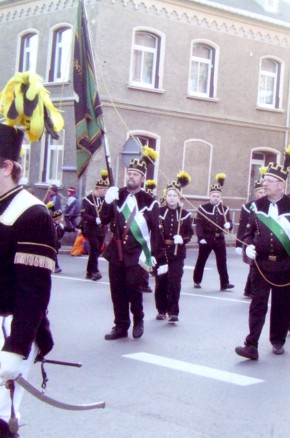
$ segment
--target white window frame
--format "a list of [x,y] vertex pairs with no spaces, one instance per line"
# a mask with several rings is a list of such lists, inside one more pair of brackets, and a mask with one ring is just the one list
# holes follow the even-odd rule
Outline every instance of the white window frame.
[[[127,140],[131,137],[135,137],[137,138],[141,137],[151,139],[155,141],[155,151],[157,152],[158,156],[158,157],[154,163],[153,179],[157,181],[158,176],[159,164],[159,159],[160,153],[159,155],[160,149],[160,136],[152,132],[144,130],[132,130],[127,133]],[[148,146],[148,141],[146,145]],[[125,178],[126,180],[126,176],[125,174]],[[124,182],[125,184],[125,179]]]
[[[257,102],[257,106],[263,108],[276,109],[280,109],[282,105],[282,97],[283,93],[282,91],[283,87],[284,67],[284,63],[282,60],[275,57],[266,56],[261,58],[260,62],[259,77],[258,89]],[[262,89],[261,86],[262,81],[265,81],[265,78],[267,83],[267,81],[272,79],[273,81],[272,94],[273,98],[271,103],[264,102],[262,98],[262,93],[267,91],[267,86]],[[271,62],[276,65],[276,72],[270,72],[266,70],[263,70],[263,61],[267,61]],[[265,93],[264,101],[267,97]]]
[[20,183],[23,184],[27,185],[29,183],[30,173],[31,153],[31,143],[27,141],[25,137],[24,138],[22,144],[20,162],[22,169],[22,174],[21,178]]
[[[54,184],[58,186],[62,185],[63,174],[62,170],[64,158],[65,131],[66,130],[62,130],[59,134],[59,139],[55,140],[47,133],[43,134],[42,145],[41,163],[40,172],[40,180],[42,184]],[[56,166],[54,166],[54,171],[52,175],[51,171],[51,166],[53,159],[52,155],[56,151]]]
[[[188,95],[193,96],[205,98],[216,98],[217,80],[217,76],[219,56],[219,47],[211,41],[207,40],[202,40],[198,39],[191,42],[190,51],[189,69],[188,84]],[[201,93],[198,89],[193,91],[192,82],[192,75],[193,63],[197,63],[199,67],[202,65],[206,65],[208,74],[207,78],[206,91]],[[209,48],[212,54],[210,58],[204,58],[192,55],[193,47],[195,45],[203,45]]]
[[[18,61],[16,67],[16,71],[24,72],[27,71],[36,72],[38,49],[39,32],[34,29],[27,29],[19,35],[18,38]],[[30,41],[34,38],[33,44],[25,47],[24,41]],[[29,66],[27,66],[27,58],[30,58],[29,62]]]
[[[67,23],[63,23],[53,27],[50,32],[49,53],[50,53],[47,78],[48,82],[53,83],[61,83],[69,81],[70,73],[70,69],[72,49],[72,41],[73,35],[72,26]],[[66,40],[59,41],[59,35],[62,35],[66,32],[68,32]],[[56,71],[60,67],[60,72]]]
[[[146,27],[137,27],[133,29],[132,37],[131,52],[131,57],[129,81],[129,85],[143,88],[152,89],[162,89],[163,75],[164,53],[165,39],[165,35],[161,32],[155,29]],[[149,35],[155,38],[156,43],[155,47],[149,47],[141,45],[136,43],[136,35],[141,32]],[[153,56],[152,68],[151,73],[151,81],[147,83],[144,79],[145,71],[145,58],[148,54]],[[141,52],[141,58],[140,77],[138,81],[134,76],[135,74],[135,55],[136,51]]]

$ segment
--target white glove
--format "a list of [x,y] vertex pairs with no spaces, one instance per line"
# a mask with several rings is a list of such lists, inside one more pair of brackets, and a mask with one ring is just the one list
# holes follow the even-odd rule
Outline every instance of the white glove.
[[236,254],[240,256],[242,255],[243,251],[241,247],[236,247],[235,250]]
[[106,192],[105,197],[105,202],[108,204],[110,204],[116,200],[119,199],[119,188],[114,186],[111,187],[110,186]]
[[205,239],[201,239],[199,243],[203,245],[203,244],[207,244],[207,241]]
[[231,225],[229,222],[227,222],[224,224],[224,228],[226,229],[230,229]]
[[246,254],[248,257],[249,258],[254,260],[256,257],[256,250],[254,245],[248,245],[246,248]]
[[23,356],[22,356],[18,354],[4,351],[0,351],[0,385],[4,385],[7,381],[11,379],[15,379],[21,372],[23,361]]
[[176,235],[172,238],[174,239],[174,244],[183,244],[183,239],[181,235]]
[[157,264],[156,258],[153,256],[151,256],[151,259],[152,267],[155,267]]
[[96,224],[99,225],[101,224],[101,220],[98,216],[96,219]]
[[162,275],[168,272],[168,264],[163,265],[159,266],[157,270],[157,275],[159,275],[157,276]]

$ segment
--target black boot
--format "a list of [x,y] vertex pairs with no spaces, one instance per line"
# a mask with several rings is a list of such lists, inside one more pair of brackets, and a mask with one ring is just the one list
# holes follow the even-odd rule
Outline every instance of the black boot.
[[3,438],[18,438],[21,436],[16,432],[14,433],[10,432],[8,422],[7,424],[4,420],[0,419],[0,437]]

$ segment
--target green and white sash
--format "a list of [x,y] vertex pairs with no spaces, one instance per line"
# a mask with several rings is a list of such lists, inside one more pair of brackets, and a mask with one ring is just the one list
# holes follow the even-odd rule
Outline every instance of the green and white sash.
[[279,216],[276,218],[271,217],[263,212],[257,210],[255,203],[252,203],[250,208],[255,214],[258,218],[276,237],[280,242],[284,248],[290,258],[290,224],[285,216]]
[[129,195],[126,200],[121,210],[121,211],[127,223],[135,206],[136,209],[136,213],[130,225],[130,230],[137,241],[140,245],[142,250],[139,259],[139,263],[143,268],[149,272],[152,268],[151,252],[150,235],[146,220],[145,220],[143,215],[138,209],[136,199],[133,195]]

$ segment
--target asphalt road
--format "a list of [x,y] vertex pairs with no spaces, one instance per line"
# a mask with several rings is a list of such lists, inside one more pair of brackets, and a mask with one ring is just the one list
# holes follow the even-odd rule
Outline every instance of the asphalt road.
[[[228,248],[228,265],[231,280],[236,286],[231,292],[220,292],[218,278],[213,257],[208,262],[201,290],[193,289],[192,272],[197,253],[194,248],[189,251],[182,285],[180,320],[177,324],[170,324],[166,321],[157,321],[153,294],[144,294],[145,322],[145,333],[141,339],[133,340],[131,333],[128,338],[115,341],[104,341],[104,335],[113,327],[113,317],[109,289],[106,260],[99,263],[104,278],[96,283],[85,279],[86,257],[76,258],[66,255],[59,256],[62,273],[53,276],[53,287],[49,316],[55,340],[55,346],[48,358],[82,363],[82,368],[75,368],[46,364],[49,381],[46,394],[64,402],[84,404],[105,400],[106,408],[92,411],[72,412],[49,407],[26,393],[22,405],[22,426],[20,430],[21,438],[218,438],[287,438],[290,428],[290,415],[288,409],[290,398],[290,347],[288,342],[284,356],[273,356],[268,338],[268,319],[260,341],[260,360],[256,362],[244,360],[234,353],[235,345],[241,345],[247,332],[247,325],[249,301],[242,296],[248,268],[234,252],[234,248]],[[30,382],[40,389],[41,377],[39,365],[35,365],[31,371]],[[149,280],[154,288],[154,278]]]

